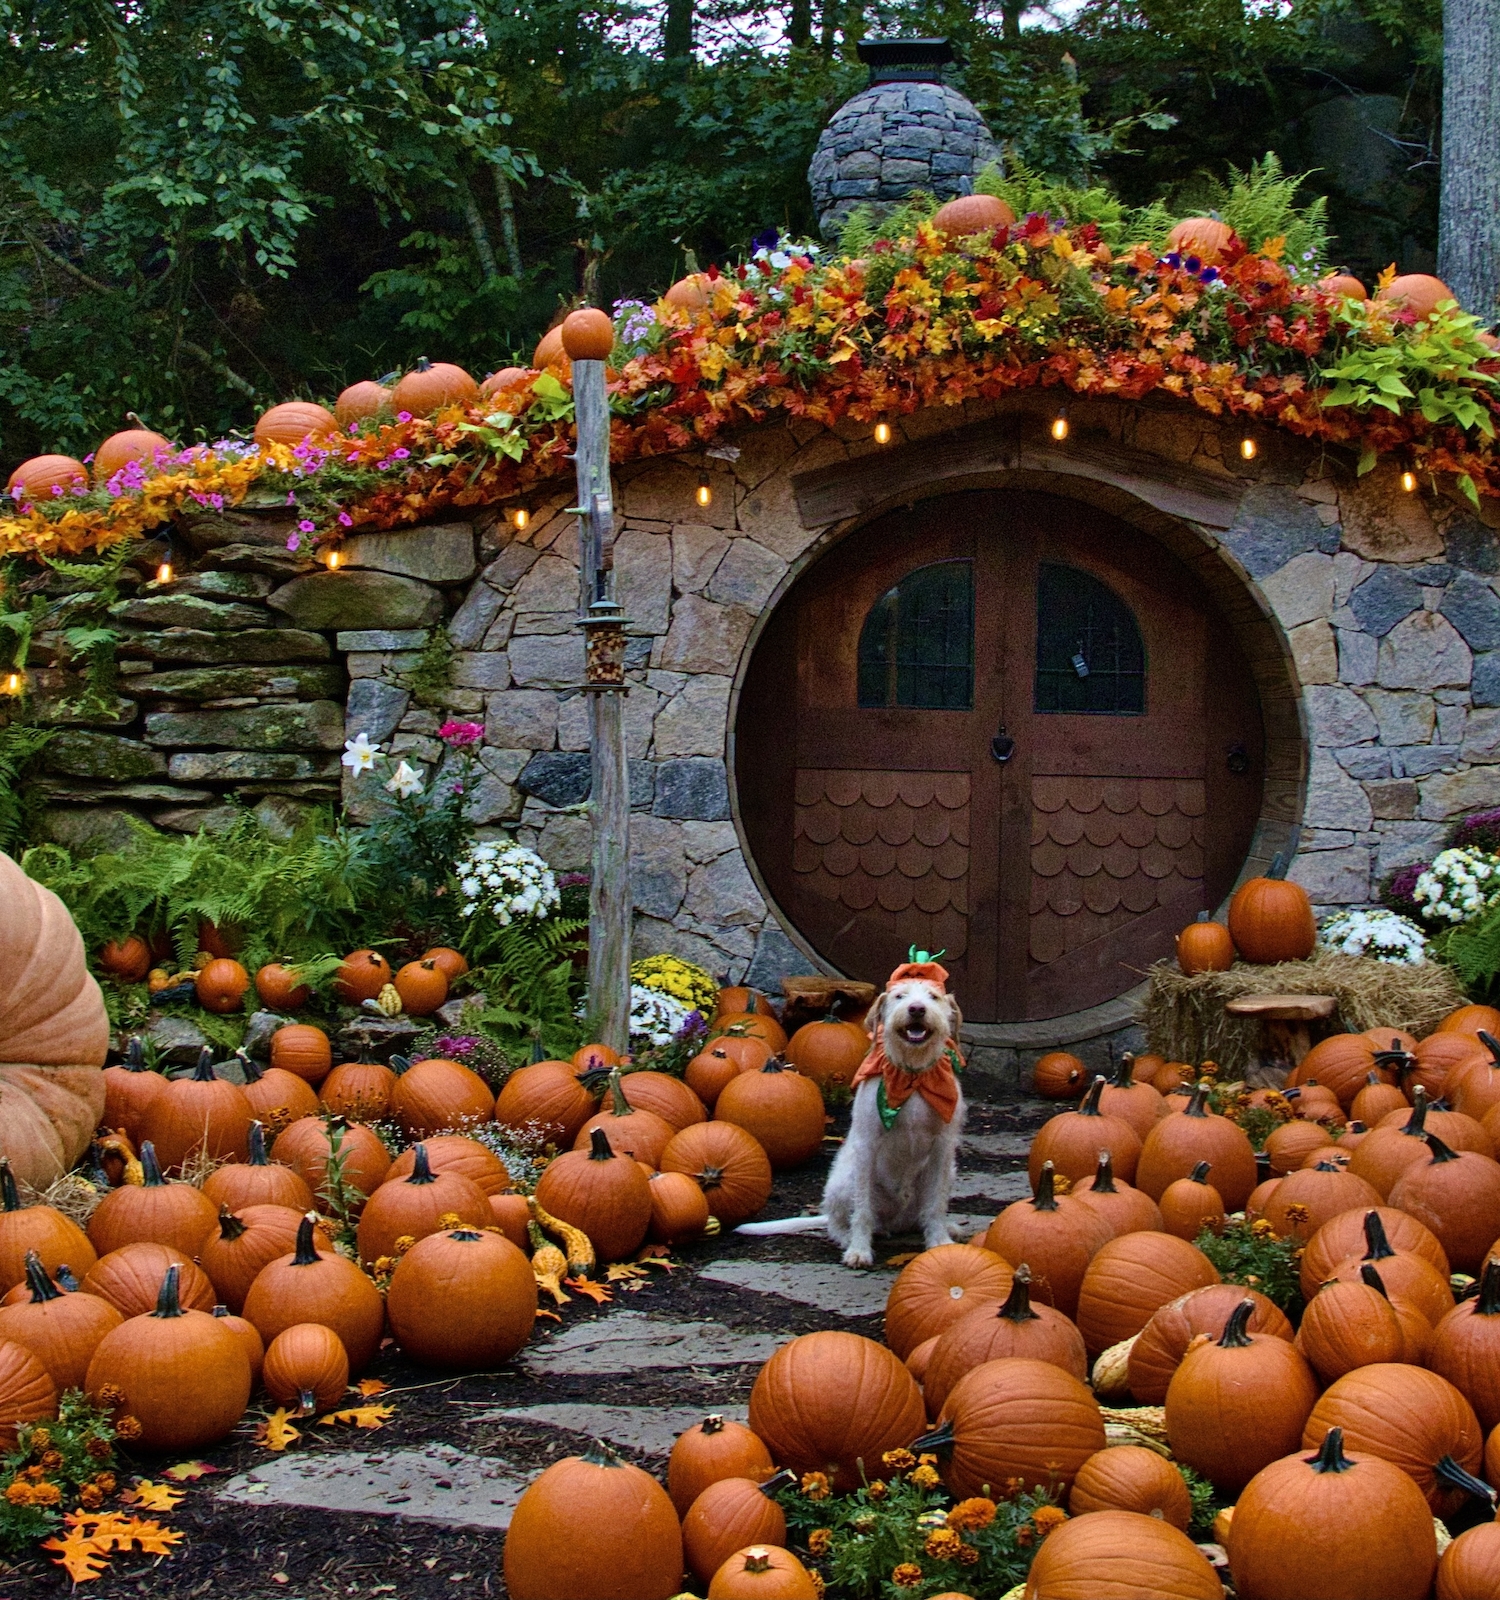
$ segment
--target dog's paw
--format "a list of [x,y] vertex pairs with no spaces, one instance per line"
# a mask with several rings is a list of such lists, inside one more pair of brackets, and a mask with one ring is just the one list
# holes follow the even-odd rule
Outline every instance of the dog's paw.
[[843,1253],[842,1261],[845,1266],[856,1269],[873,1267],[874,1261],[873,1250],[863,1250],[857,1247],[852,1246]]
[[941,1228],[930,1230],[924,1235],[924,1248],[930,1250],[955,1242],[958,1236],[947,1226]]

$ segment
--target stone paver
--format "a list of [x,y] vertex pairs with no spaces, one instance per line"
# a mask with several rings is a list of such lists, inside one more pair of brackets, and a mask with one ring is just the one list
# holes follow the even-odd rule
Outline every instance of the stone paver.
[[961,1157],[966,1154],[987,1158],[1024,1158],[1030,1153],[1031,1135],[1020,1133],[1004,1133],[987,1135],[966,1133],[961,1140]]
[[530,1475],[514,1475],[508,1463],[439,1445],[426,1449],[291,1455],[267,1462],[233,1478],[217,1494],[221,1500],[261,1506],[275,1504],[371,1515],[395,1515],[449,1526],[504,1530]]
[[726,1261],[711,1262],[698,1275],[705,1280],[777,1296],[848,1318],[883,1313],[891,1281],[887,1275],[850,1270],[838,1263],[751,1261]]
[[702,1407],[644,1407],[557,1403],[484,1412],[473,1420],[480,1422],[519,1421],[540,1424],[593,1438],[600,1438],[613,1445],[659,1455],[667,1454],[679,1435],[702,1420],[711,1411],[741,1422],[749,1416],[745,1407],[708,1404]]
[[1005,1204],[1030,1196],[1031,1188],[1026,1170],[1007,1173],[979,1172],[961,1173],[954,1185],[953,1205],[972,1207],[978,1200]]
[[571,1327],[550,1341],[530,1346],[522,1359],[534,1374],[579,1374],[759,1364],[768,1359],[791,1334],[743,1334],[714,1322],[674,1322],[633,1311],[620,1311],[603,1320]]

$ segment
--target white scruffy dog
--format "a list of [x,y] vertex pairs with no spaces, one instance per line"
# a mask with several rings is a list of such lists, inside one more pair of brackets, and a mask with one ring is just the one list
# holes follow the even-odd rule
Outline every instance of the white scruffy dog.
[[874,1265],[874,1235],[921,1232],[926,1249],[952,1242],[947,1217],[966,1105],[950,1064],[962,1021],[957,1003],[944,987],[946,973],[933,962],[899,967],[866,1018],[874,1048],[858,1076],[850,1129],[828,1176],[820,1216],[744,1225],[738,1232],[762,1235],[825,1230],[844,1250],[842,1260],[853,1269]]

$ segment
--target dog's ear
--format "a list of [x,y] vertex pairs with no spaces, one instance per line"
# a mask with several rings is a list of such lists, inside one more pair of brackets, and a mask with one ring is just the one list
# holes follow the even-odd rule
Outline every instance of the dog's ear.
[[884,1025],[884,1008],[887,997],[886,991],[881,991],[877,996],[867,1012],[862,1025],[871,1038],[878,1040]]
[[951,993],[942,997],[946,1006],[948,1015],[947,1036],[957,1043],[961,1029],[963,1018],[956,998]]

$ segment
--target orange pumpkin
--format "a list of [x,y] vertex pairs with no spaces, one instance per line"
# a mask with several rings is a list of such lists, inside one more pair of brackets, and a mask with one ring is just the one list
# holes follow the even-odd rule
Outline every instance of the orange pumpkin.
[[923,1340],[941,1333],[974,1308],[997,1307],[1010,1291],[1013,1275],[1008,1263],[992,1251],[969,1244],[947,1244],[923,1251],[901,1269],[887,1296],[884,1326],[886,1343],[904,1360]]
[[339,425],[345,429],[388,408],[391,402],[391,391],[376,381],[362,380],[343,389],[336,400],[334,415]]
[[139,1242],[158,1243],[181,1251],[186,1257],[192,1257],[217,1218],[216,1207],[192,1184],[165,1181],[150,1140],[141,1145],[142,1184],[126,1184],[107,1193],[90,1216],[87,1227],[89,1241],[100,1257],[123,1246]]
[[1129,1390],[1137,1402],[1148,1405],[1163,1405],[1174,1374],[1188,1351],[1201,1336],[1220,1337],[1230,1315],[1241,1302],[1249,1298],[1253,1306],[1246,1324],[1246,1331],[1291,1340],[1294,1329],[1282,1311],[1264,1295],[1235,1284],[1211,1284],[1185,1293],[1157,1309],[1131,1345],[1127,1366]]
[[276,1030],[271,1037],[270,1058],[272,1066],[292,1073],[316,1087],[328,1076],[332,1063],[331,1047],[327,1035],[317,1027],[301,1024],[290,1024]]
[[32,1251],[27,1258],[26,1274],[27,1300],[0,1307],[0,1342],[11,1341],[26,1347],[44,1368],[60,1393],[83,1386],[90,1358],[105,1335],[124,1320],[120,1312],[97,1295],[61,1292],[48,1276],[38,1255]]
[[1165,1233],[1134,1233],[1110,1240],[1095,1253],[1085,1272],[1080,1292],[1076,1320],[1090,1354],[1095,1356],[1140,1332],[1159,1308],[1194,1289],[1219,1282],[1219,1274],[1207,1257],[1192,1245]]
[[375,1121],[387,1115],[396,1078],[392,1068],[382,1063],[364,1062],[344,1062],[332,1070],[323,1081],[317,1096],[318,1102],[325,1113],[342,1116],[356,1122]]
[[571,377],[571,362],[563,346],[560,324],[545,333],[535,348],[531,365],[538,371],[549,371],[562,382],[569,382]]
[[1182,930],[1177,937],[1176,950],[1179,967],[1184,975],[1193,976],[1203,972],[1226,971],[1232,966],[1235,956],[1234,942],[1225,926],[1212,920],[1208,912],[1202,912],[1196,921]]
[[1040,1097],[1050,1099],[1071,1099],[1081,1092],[1086,1082],[1086,1071],[1083,1061],[1068,1052],[1054,1051],[1040,1056],[1033,1069],[1033,1092]]
[[264,450],[277,443],[294,448],[309,438],[326,434],[337,427],[336,417],[322,405],[311,402],[293,401],[273,406],[258,418],[254,432],[255,442]]
[[296,1010],[310,998],[311,991],[292,969],[281,963],[268,963],[257,970],[254,981],[257,994],[263,1006],[272,1011]]
[[698,1497],[712,1484],[729,1479],[747,1479],[758,1484],[770,1478],[774,1470],[770,1454],[759,1437],[745,1424],[711,1413],[701,1422],[685,1430],[676,1440],[668,1458],[667,1490],[680,1516],[685,1516]]
[[1218,1191],[1209,1181],[1211,1162],[1204,1161],[1196,1164],[1190,1174],[1169,1184],[1160,1197],[1159,1204],[1165,1231],[1191,1243],[1205,1230],[1218,1234],[1222,1231],[1226,1218],[1223,1201]]
[[714,1113],[718,1119],[744,1128],[762,1145],[774,1169],[799,1166],[821,1152],[825,1120],[824,1102],[817,1083],[797,1072],[785,1070],[774,1057],[757,1072],[739,1074],[720,1092]]
[[414,1016],[431,1016],[448,998],[448,978],[432,958],[423,959],[405,964],[397,971],[393,981],[407,1014]]
[[334,977],[333,986],[339,998],[346,1004],[357,1005],[366,999],[375,999],[392,977],[390,966],[384,957],[374,950],[362,949],[351,953],[340,965]]
[[415,417],[427,417],[444,408],[455,406],[466,407],[475,404],[479,398],[478,385],[467,371],[451,363],[432,363],[422,356],[414,368],[398,381],[391,392],[390,405],[397,414],[406,412]]
[[1111,1156],[1107,1150],[1101,1152],[1095,1175],[1073,1184],[1068,1197],[1086,1204],[1101,1215],[1109,1226],[1113,1237],[1136,1231],[1159,1231],[1163,1228],[1161,1213],[1155,1202],[1141,1191],[1115,1178]]
[[619,1071],[616,1067],[609,1074],[609,1094],[605,1107],[584,1123],[574,1141],[574,1151],[585,1151],[590,1147],[596,1130],[605,1133],[615,1154],[626,1154],[650,1168],[658,1168],[664,1149],[678,1131],[672,1124],[652,1111],[633,1107],[624,1096]]
[[111,940],[102,947],[99,954],[99,966],[110,976],[123,983],[138,983],[146,977],[151,967],[151,947],[138,935],[132,934],[121,940]]
[[392,1164],[390,1154],[370,1128],[337,1117],[309,1116],[290,1124],[276,1139],[271,1151],[273,1161],[287,1164],[304,1179],[325,1210],[329,1202],[322,1193],[335,1146],[341,1159],[342,1181],[346,1187],[368,1196],[381,1182]]
[[299,1227],[295,1249],[265,1265],[248,1292],[243,1313],[268,1344],[286,1329],[303,1322],[321,1323],[338,1335],[348,1355],[352,1372],[360,1372],[373,1358],[384,1330],[386,1312],[378,1289],[356,1264],[342,1256],[317,1250],[313,1221],[304,1217]]
[[450,986],[469,971],[469,964],[464,956],[458,951],[449,947],[433,946],[423,953],[422,961],[432,961],[448,980]]
[[709,1583],[736,1552],[751,1546],[767,1545],[784,1548],[787,1537],[785,1515],[774,1497],[776,1490],[792,1480],[789,1474],[779,1485],[758,1483],[746,1478],[726,1478],[708,1486],[695,1500],[683,1520],[684,1550],[689,1569],[704,1583]]
[[510,390],[517,390],[530,385],[538,375],[533,369],[512,366],[499,369],[485,377],[480,384],[481,399],[489,400]]
[[1442,302],[1455,300],[1453,292],[1442,280],[1431,275],[1417,273],[1399,276],[1377,291],[1376,299],[1396,305],[1402,311],[1408,311],[1419,321],[1426,319]]
[[1076,1111],[1058,1113],[1034,1135],[1028,1158],[1029,1177],[1035,1185],[1044,1164],[1050,1161],[1058,1173],[1072,1180],[1089,1177],[1095,1170],[1099,1151],[1109,1149],[1116,1172],[1128,1182],[1135,1179],[1143,1142],[1130,1122],[1118,1116],[1104,1114],[1100,1106],[1106,1080],[1098,1075]]
[[1246,962],[1265,964],[1302,960],[1312,953],[1318,932],[1306,890],[1283,877],[1282,857],[1277,856],[1268,876],[1251,879],[1236,891],[1231,901],[1227,926],[1236,949]]
[[293,1324],[277,1335],[263,1354],[262,1378],[268,1395],[279,1406],[291,1408],[299,1414],[314,1414],[336,1406],[349,1386],[349,1359],[336,1332],[318,1323]]
[[970,194],[947,202],[936,211],[931,220],[932,228],[949,239],[992,233],[995,229],[1013,224],[1016,220],[1015,212],[1003,199],[985,194]]
[[1184,219],[1170,230],[1167,241],[1169,250],[1198,257],[1205,265],[1218,265],[1235,237],[1233,230],[1218,218],[1197,216]]
[[251,983],[250,975],[243,965],[233,959],[217,959],[210,962],[197,973],[195,981],[196,996],[200,1005],[210,1012],[225,1014],[242,1009],[243,998]]
[[1177,1467],[1154,1451],[1140,1446],[1122,1445],[1100,1451],[1086,1461],[1074,1481],[1068,1504],[1074,1515],[1111,1510],[1134,1512],[1158,1519],[1184,1532],[1191,1522],[1192,1502],[1186,1483]]
[[1144,1139],[1134,1176],[1138,1187],[1159,1202],[1168,1185],[1178,1178],[1187,1176],[1201,1160],[1211,1162],[1215,1185],[1227,1210],[1241,1210],[1258,1181],[1254,1151],[1244,1131],[1229,1119],[1207,1110],[1208,1090],[1200,1084],[1180,1113],[1162,1117]]
[[634,1253],[644,1240],[653,1213],[646,1175],[634,1159],[617,1155],[603,1129],[595,1129],[588,1148],[560,1155],[544,1169],[535,1190],[538,1206],[589,1235],[601,1260],[617,1260]]
[[391,1062],[397,1076],[390,1093],[389,1109],[407,1135],[414,1138],[489,1122],[493,1118],[495,1099],[480,1075],[460,1063],[442,1058],[427,1058],[411,1064],[402,1056],[394,1056]]
[[1026,1588],[1027,1600],[1042,1596],[1084,1600],[1099,1600],[1108,1595],[1150,1596],[1154,1600],[1222,1600],[1223,1586],[1201,1549],[1177,1528],[1156,1517],[1129,1510],[1105,1509],[1072,1519],[1049,1533],[1033,1561]]
[[[830,1013],[824,1019],[805,1024],[794,1033],[787,1045],[785,1054],[788,1061],[824,1091],[832,1086],[847,1088],[870,1047],[870,1041],[861,1026]],[[705,1052],[711,1056],[729,1041],[719,1040]]]
[[627,1101],[634,1109],[651,1111],[665,1121],[675,1130],[706,1120],[707,1116],[703,1102],[683,1080],[662,1072],[642,1070],[621,1075],[621,1091]]
[[702,1237],[709,1225],[710,1214],[706,1197],[693,1178],[684,1173],[655,1171],[648,1180],[652,1211],[648,1235],[653,1241],[670,1244],[683,1240]]
[[706,309],[710,302],[711,281],[705,273],[700,272],[691,274],[677,281],[668,289],[663,297],[667,304],[689,313],[694,313]]
[[168,1081],[164,1092],[152,1103],[145,1120],[145,1131],[155,1146],[158,1159],[165,1170],[178,1170],[200,1151],[218,1159],[247,1160],[250,1122],[255,1118],[252,1105],[241,1086],[216,1076],[210,1052],[205,1046],[191,1076]]
[[[49,454],[25,460],[11,473],[6,484],[6,495],[20,505],[41,503],[86,489],[88,485],[88,474],[85,465],[74,458],[58,454]],[[15,492],[18,488],[22,491],[18,497]]]
[[419,1241],[439,1231],[451,1215],[473,1228],[490,1227],[492,1214],[485,1191],[453,1169],[434,1173],[428,1162],[424,1144],[414,1146],[412,1170],[404,1177],[392,1180],[389,1176],[370,1196],[361,1213],[357,1234],[360,1259],[368,1264],[397,1255],[396,1241],[403,1236]]
[[1368,291],[1362,281],[1355,277],[1346,273],[1335,273],[1318,280],[1317,287],[1326,293],[1363,302],[1369,299]]
[[430,1233],[399,1259],[391,1280],[386,1305],[391,1328],[408,1357],[422,1365],[450,1370],[492,1370],[512,1358],[529,1339],[537,1315],[537,1284],[527,1256],[506,1238],[477,1227],[458,1227]]
[[568,1146],[595,1109],[597,1098],[580,1080],[579,1070],[567,1061],[542,1061],[518,1069],[506,1079],[495,1102],[494,1119],[503,1126],[521,1130],[533,1124],[551,1143]]
[[659,1165],[663,1172],[684,1172],[693,1177],[703,1191],[710,1211],[723,1228],[733,1227],[755,1215],[763,1207],[771,1194],[772,1176],[769,1160],[757,1140],[743,1129],[726,1122],[715,1120],[689,1126],[672,1136],[662,1153]]
[[[511,1186],[510,1174],[501,1159],[480,1141],[459,1135],[437,1135],[423,1141],[430,1169],[435,1173],[454,1172],[472,1182],[489,1197],[507,1192]],[[398,1156],[387,1171],[384,1182],[392,1182],[406,1178],[414,1169],[416,1156],[414,1146]]]
[[259,1121],[253,1121],[249,1133],[249,1154],[247,1162],[224,1163],[205,1179],[201,1191],[204,1197],[221,1210],[237,1211],[251,1205],[274,1205],[290,1208],[299,1214],[311,1208],[314,1202],[313,1193],[305,1179],[289,1166],[268,1159],[263,1126]]
[[1099,1210],[1070,1195],[1058,1197],[1054,1191],[1054,1171],[1047,1162],[1035,1182],[1032,1198],[1009,1204],[991,1224],[984,1237],[984,1247],[1006,1262],[1027,1263],[1031,1270],[1035,1297],[1071,1317],[1076,1313],[1079,1293],[1089,1262],[1113,1236],[1112,1224]]
[[614,330],[612,321],[606,313],[594,307],[583,307],[570,312],[561,325],[561,335],[563,347],[571,361],[588,360],[603,362],[608,360],[614,345]]
[[724,1561],[709,1583],[707,1591],[708,1600],[756,1600],[760,1597],[774,1595],[779,1600],[819,1600],[825,1590],[794,1554],[780,1546],[765,1541],[740,1548]]

